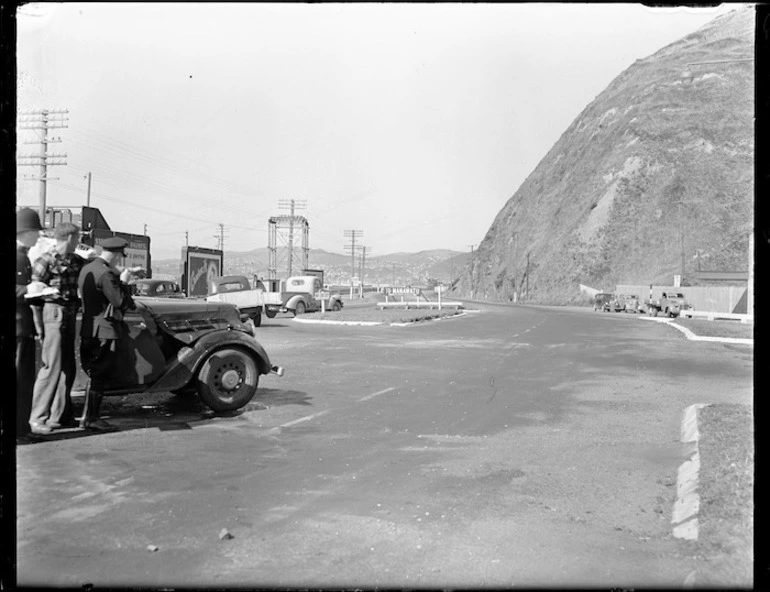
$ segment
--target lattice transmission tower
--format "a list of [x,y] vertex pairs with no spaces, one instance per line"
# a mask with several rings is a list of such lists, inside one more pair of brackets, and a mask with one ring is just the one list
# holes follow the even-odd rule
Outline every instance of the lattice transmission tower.
[[[287,269],[287,277],[291,276],[296,268],[307,269],[309,257],[309,225],[306,218],[295,214],[295,210],[305,208],[308,203],[304,200],[291,200],[279,200],[279,209],[289,209],[289,215],[283,215],[270,217],[268,223],[268,272],[270,280],[277,278],[279,269]],[[299,249],[295,247],[297,233],[301,233]]]

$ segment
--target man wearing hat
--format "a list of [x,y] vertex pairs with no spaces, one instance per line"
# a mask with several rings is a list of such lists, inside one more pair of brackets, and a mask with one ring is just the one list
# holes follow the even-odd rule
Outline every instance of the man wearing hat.
[[29,419],[32,403],[33,390],[35,379],[35,337],[36,333],[32,311],[26,299],[32,276],[31,263],[28,256],[29,249],[36,244],[42,229],[37,212],[29,208],[24,208],[16,212],[17,251],[16,276],[16,360],[17,404],[17,442],[22,443],[28,441],[30,432]]
[[71,397],[71,391],[76,375],[75,346],[75,335],[76,317],[80,303],[78,292],[79,274],[84,265],[84,260],[74,253],[80,238],[80,227],[67,221],[58,224],[54,230],[55,246],[52,251],[45,252],[36,259],[32,267],[32,280],[41,282],[50,288],[55,288],[55,292],[37,299],[33,306],[39,333],[42,333],[42,365],[35,381],[32,410],[29,421],[32,432],[36,434],[49,434],[53,428],[72,426],[74,419]]
[[124,255],[128,242],[120,237],[112,237],[101,242],[102,252],[95,260],[83,267],[78,279],[83,309],[82,317],[80,354],[82,366],[89,378],[80,426],[98,429],[110,429],[110,425],[98,417],[106,379],[114,371],[118,341],[125,335],[125,325],[122,321],[122,315],[126,310],[135,308],[127,283],[132,275],[128,268],[119,273],[115,266]]

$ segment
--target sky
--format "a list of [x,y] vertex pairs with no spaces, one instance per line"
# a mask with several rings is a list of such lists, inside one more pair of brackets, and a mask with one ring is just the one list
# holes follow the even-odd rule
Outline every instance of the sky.
[[[715,8],[651,8],[636,4],[490,4],[32,3],[17,12],[18,111],[66,110],[66,127],[49,131],[49,153],[66,154],[66,165],[49,167],[47,206],[85,206],[91,173],[90,205],[99,208],[113,230],[150,236],[153,259],[176,258],[185,244],[216,249],[223,234],[226,252],[268,247],[268,218],[290,213],[283,205],[295,199],[296,213],[308,219],[310,248],[343,253],[350,240],[344,232],[355,229],[368,257],[433,249],[469,250],[483,239],[494,218],[576,117],[622,70],[738,6],[725,4]],[[38,207],[40,181],[26,179],[35,169],[21,165],[17,170],[17,203]],[[18,154],[36,154],[40,131],[18,130]]]

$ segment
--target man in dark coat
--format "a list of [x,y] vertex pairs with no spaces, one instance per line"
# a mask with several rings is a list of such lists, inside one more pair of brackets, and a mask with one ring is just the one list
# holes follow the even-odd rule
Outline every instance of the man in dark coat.
[[107,429],[113,427],[99,417],[99,410],[107,378],[114,372],[118,341],[126,334],[126,327],[122,320],[122,315],[126,310],[135,308],[127,283],[131,275],[129,269],[119,273],[115,266],[125,254],[127,241],[117,236],[106,240],[101,244],[102,252],[96,259],[84,267],[79,275],[78,284],[81,295],[83,311],[82,316],[80,354],[82,367],[89,377],[83,413],[79,424],[84,428]]
[[26,299],[32,274],[31,263],[29,259],[29,249],[37,243],[42,228],[37,212],[29,208],[23,208],[16,213],[17,246],[16,257],[16,361],[17,405],[17,443],[24,443],[28,441],[30,432],[29,419],[32,403],[33,390],[35,379],[35,340],[36,332],[32,311]]

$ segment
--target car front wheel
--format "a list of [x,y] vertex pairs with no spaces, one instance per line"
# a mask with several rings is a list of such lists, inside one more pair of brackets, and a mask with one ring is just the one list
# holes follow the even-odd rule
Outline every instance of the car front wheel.
[[258,385],[258,371],[255,359],[244,351],[237,349],[224,349],[213,352],[204,363],[198,375],[198,393],[205,404],[215,411],[231,411],[241,408],[249,402],[256,392]]
[[276,312],[275,310],[266,309],[265,311],[265,315],[269,318],[271,319],[275,317],[277,313]]
[[294,313],[294,316],[299,316],[305,313],[305,306],[304,302],[299,301],[296,305]]
[[341,304],[339,301],[335,301],[332,307],[332,310],[336,312],[340,311],[341,309]]

